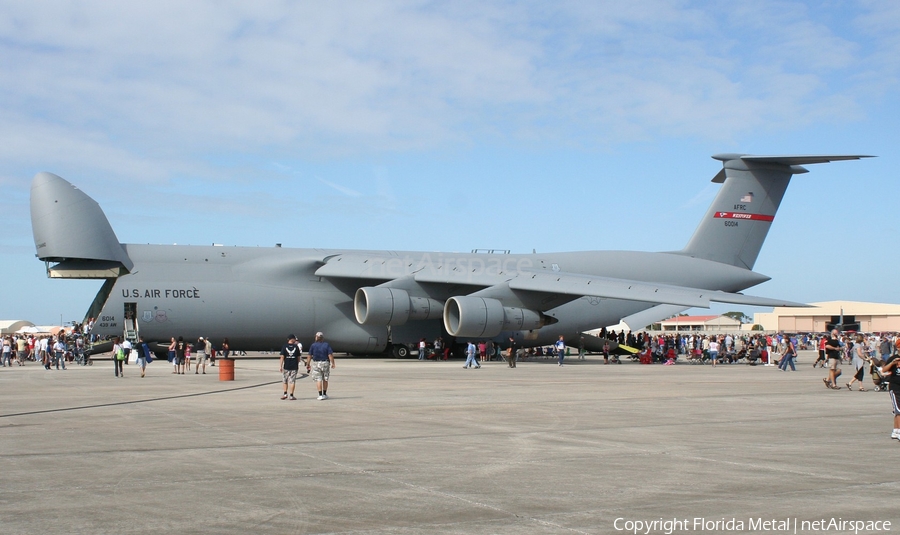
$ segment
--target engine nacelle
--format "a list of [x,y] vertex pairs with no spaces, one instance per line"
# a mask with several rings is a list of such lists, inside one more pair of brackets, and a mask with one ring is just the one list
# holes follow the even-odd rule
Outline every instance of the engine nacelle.
[[540,328],[547,323],[544,315],[538,312],[527,309],[508,307],[504,307],[500,300],[470,296],[457,296],[448,299],[444,307],[443,315],[444,325],[448,333],[454,337],[477,338],[481,337],[490,338],[506,330],[528,330]]
[[410,320],[429,320],[441,318],[443,304],[436,300],[425,297],[411,297],[406,290],[393,288],[373,287],[364,287],[357,290],[354,297],[354,312],[357,322],[362,325],[395,326],[403,325]]

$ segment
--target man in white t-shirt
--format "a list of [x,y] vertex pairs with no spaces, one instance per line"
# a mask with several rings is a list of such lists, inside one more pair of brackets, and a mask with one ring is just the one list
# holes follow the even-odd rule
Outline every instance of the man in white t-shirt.
[[133,348],[132,343],[126,339],[122,342],[121,346],[124,352],[125,356],[124,364],[128,364],[130,359],[130,354]]
[[50,361],[48,353],[49,338],[45,336],[46,337],[41,337],[39,344],[39,353],[41,361],[46,369],[50,370]]
[[58,371],[60,369],[60,365],[62,366],[62,370],[66,370],[65,359],[65,355],[67,348],[63,338],[60,334],[57,338],[55,343],[52,348],[53,352],[53,360]]

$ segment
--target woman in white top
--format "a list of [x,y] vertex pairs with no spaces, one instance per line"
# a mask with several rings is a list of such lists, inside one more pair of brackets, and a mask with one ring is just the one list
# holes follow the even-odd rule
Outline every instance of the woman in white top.
[[176,345],[177,343],[174,337],[171,337],[170,343],[168,347],[168,359],[173,365],[173,374],[178,374],[178,363],[176,351]]
[[848,390],[852,390],[851,385],[858,380],[859,383],[859,391],[867,391],[863,386],[866,366],[870,359],[867,352],[863,335],[858,335],[855,343],[852,349],[852,363],[856,371],[855,375],[847,384]]
[[718,358],[719,344],[716,337],[712,337],[709,342],[709,354],[713,367],[716,367]]
[[3,367],[11,366],[11,359],[10,357],[12,349],[12,339],[8,336],[2,339],[2,363]]

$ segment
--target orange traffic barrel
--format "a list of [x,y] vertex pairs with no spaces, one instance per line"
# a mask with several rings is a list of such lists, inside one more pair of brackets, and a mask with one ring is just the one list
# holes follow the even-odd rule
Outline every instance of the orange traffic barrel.
[[217,365],[219,369],[219,381],[234,381],[234,359],[226,358],[218,358],[217,361]]

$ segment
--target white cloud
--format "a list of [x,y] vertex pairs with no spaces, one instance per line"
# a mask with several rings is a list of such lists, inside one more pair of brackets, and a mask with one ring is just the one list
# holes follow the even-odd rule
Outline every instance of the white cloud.
[[[588,145],[671,136],[729,140],[750,131],[791,128],[821,121],[853,120],[862,114],[856,87],[846,83],[889,85],[896,82],[897,68],[879,78],[865,55],[897,50],[895,46],[864,47],[834,32],[802,3],[772,1],[698,9],[674,1],[648,0],[643,2],[563,3],[548,7],[543,3],[409,2],[278,3],[164,2],[149,3],[57,2],[7,4],[0,20],[0,100],[4,138],[0,158],[20,165],[40,161],[87,167],[134,179],[157,180],[179,174],[212,174],[202,160],[237,154],[317,158],[473,144],[488,138]],[[891,40],[890,24],[859,9],[858,16],[877,44]],[[867,9],[885,12],[878,4],[864,4]]]
[[344,186],[339,185],[321,178],[317,178],[318,181],[330,187],[344,195],[350,197],[359,197],[362,195],[360,192]]

